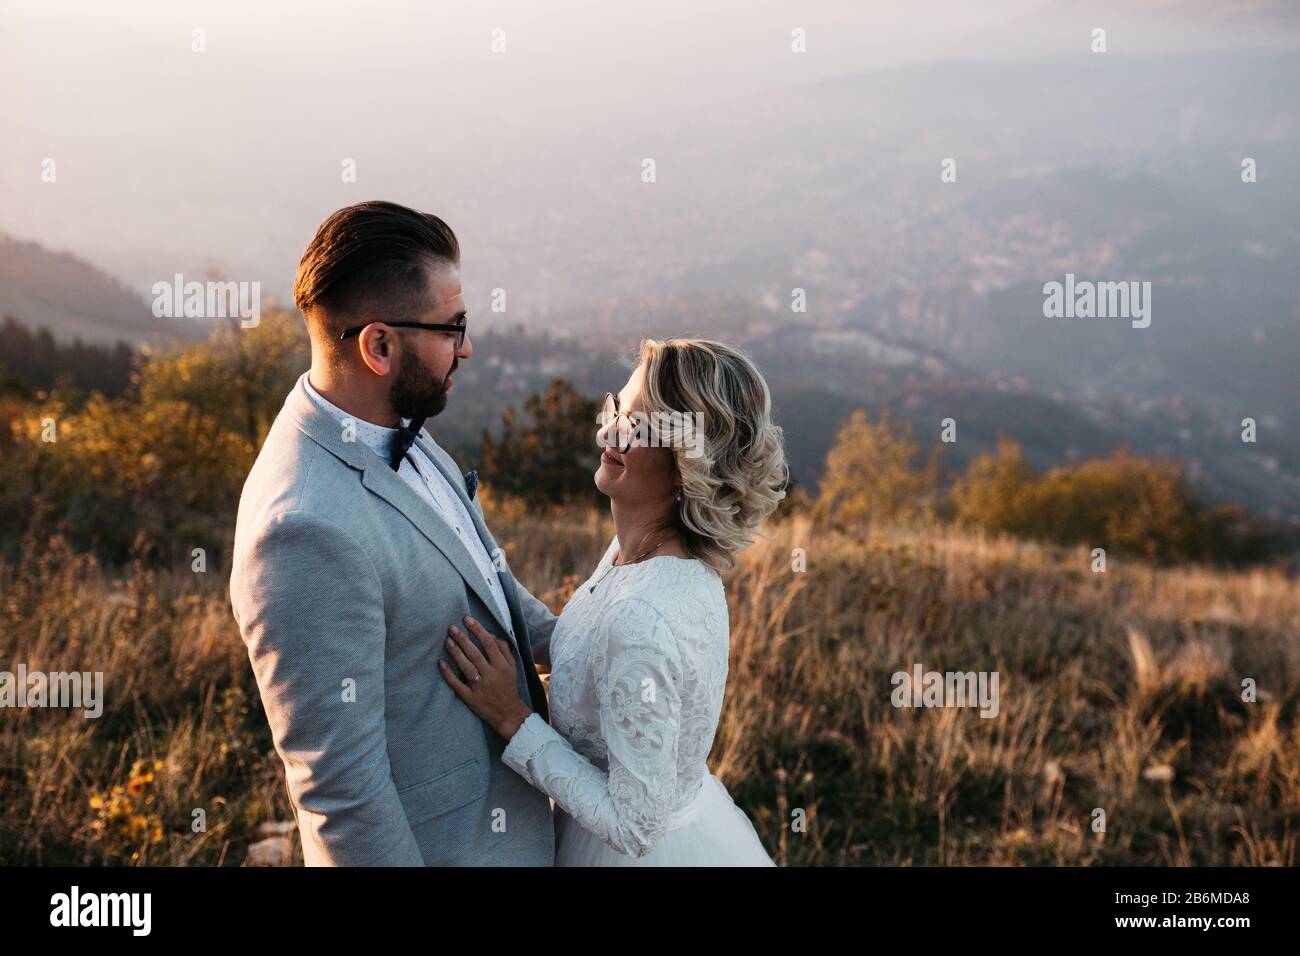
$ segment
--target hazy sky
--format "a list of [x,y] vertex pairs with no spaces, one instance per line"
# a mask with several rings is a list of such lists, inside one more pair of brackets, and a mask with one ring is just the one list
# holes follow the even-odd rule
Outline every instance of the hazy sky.
[[[635,5],[600,0],[395,2],[121,0],[4,0],[0,7],[0,196],[0,231],[79,254],[143,291],[159,275],[216,268],[233,277],[285,284],[314,226],[337,205],[377,196],[427,204],[473,232],[474,196],[492,193],[492,170],[548,152],[562,157],[577,144],[670,125],[701,103],[722,101],[835,76],[947,58],[1017,59],[1081,48],[1093,26],[1105,27],[1114,54],[1296,43],[1300,5],[1286,0],[1161,2],[1046,0],[897,0],[893,2],[775,2],[771,0],[681,0]],[[339,164],[349,156],[358,162],[358,183],[342,184]],[[791,55],[791,30],[807,30],[807,54]],[[55,159],[57,182],[41,182],[42,161]],[[193,30],[205,30],[206,53],[192,52]],[[505,30],[506,53],[491,52],[496,28]]]

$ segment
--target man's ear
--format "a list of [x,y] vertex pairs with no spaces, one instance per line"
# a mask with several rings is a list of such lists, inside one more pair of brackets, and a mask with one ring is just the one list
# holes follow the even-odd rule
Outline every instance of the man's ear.
[[373,373],[381,377],[386,376],[395,365],[397,359],[396,352],[396,337],[392,330],[381,323],[371,323],[359,335],[359,350],[362,360]]

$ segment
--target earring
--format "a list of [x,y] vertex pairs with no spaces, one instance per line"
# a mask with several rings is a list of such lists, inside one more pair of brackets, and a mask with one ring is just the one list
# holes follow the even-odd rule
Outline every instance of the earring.
[[676,492],[676,501],[680,504],[683,500],[683,494],[681,486],[678,486]]

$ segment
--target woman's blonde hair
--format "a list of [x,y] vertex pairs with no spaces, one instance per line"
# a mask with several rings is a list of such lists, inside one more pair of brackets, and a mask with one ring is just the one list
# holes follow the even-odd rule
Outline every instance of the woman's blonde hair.
[[[645,371],[641,403],[656,444],[671,445],[681,483],[681,497],[676,510],[677,525],[687,551],[722,575],[734,567],[736,554],[759,536],[759,527],[784,498],[789,475],[784,453],[782,429],[771,422],[771,397],[765,380],[751,360],[735,347],[704,339],[646,340],[641,343],[639,360]],[[685,440],[665,441],[658,427],[665,421],[689,422]]]

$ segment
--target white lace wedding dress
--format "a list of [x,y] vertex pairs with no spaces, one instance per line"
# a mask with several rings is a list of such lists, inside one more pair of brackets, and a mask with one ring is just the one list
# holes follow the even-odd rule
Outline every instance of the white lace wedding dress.
[[551,638],[550,704],[553,726],[534,713],[517,730],[504,751],[503,761],[557,803],[557,866],[773,866],[752,825],[706,765],[719,717],[728,665],[729,621],[722,580],[701,561],[661,555],[621,567],[612,563],[619,545],[614,539],[592,576],[578,589],[561,614]]

